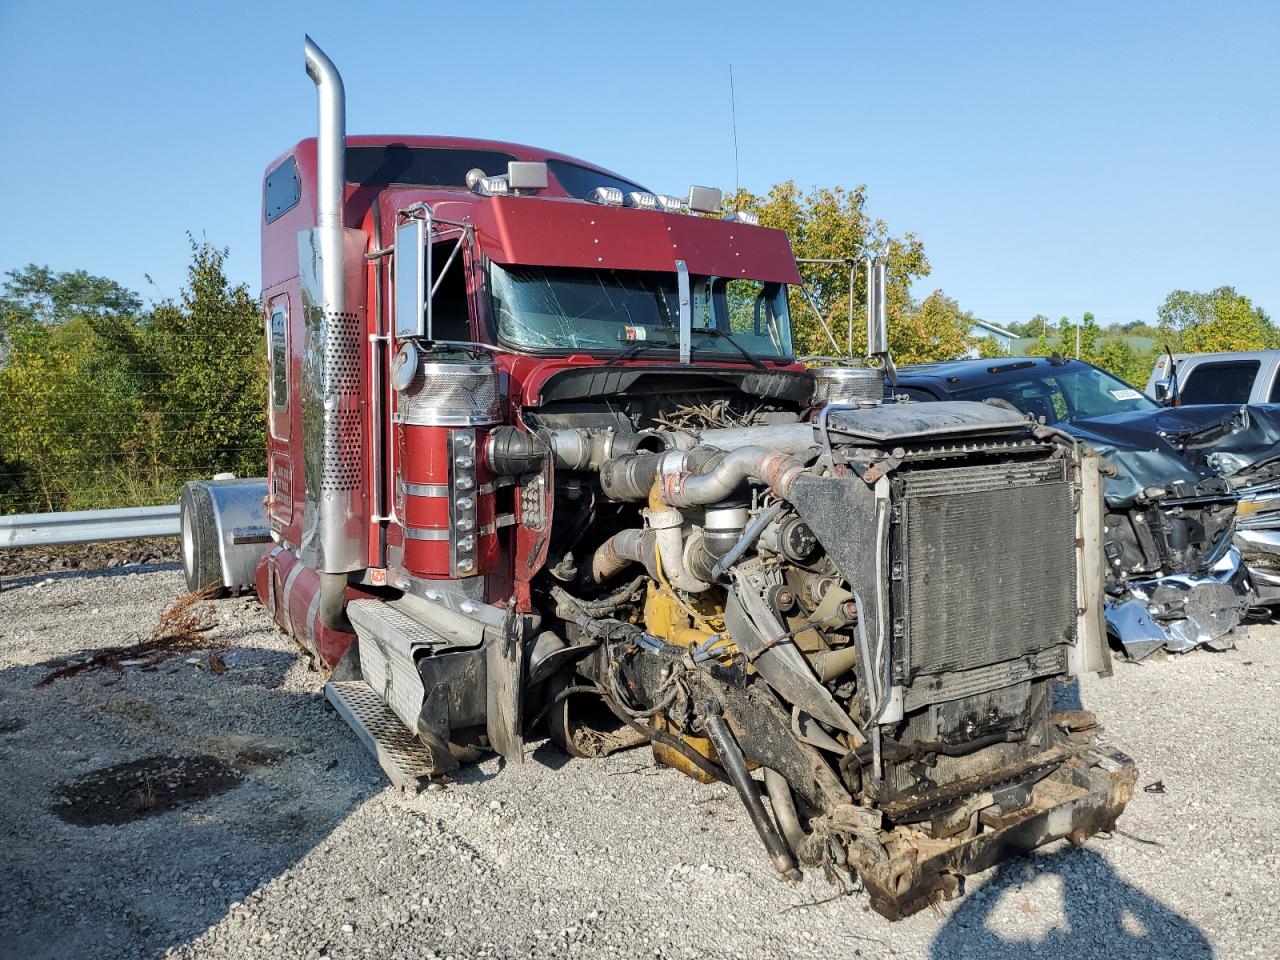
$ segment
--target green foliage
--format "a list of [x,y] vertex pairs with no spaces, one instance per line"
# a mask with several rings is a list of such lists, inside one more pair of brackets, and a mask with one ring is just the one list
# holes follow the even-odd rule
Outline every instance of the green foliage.
[[264,387],[261,312],[245,287],[229,285],[223,267],[226,252],[193,240],[188,283],[179,300],[144,309],[139,297],[114,282],[79,271],[61,274],[34,265],[9,273],[0,296],[0,392],[7,400],[0,408],[0,511],[75,509],[174,501],[183,481],[228,469],[244,476],[264,473]]
[[1059,354],[1065,357],[1076,357],[1079,344],[1079,358],[1110,372],[1130,384],[1140,388],[1144,387],[1154,361],[1154,349],[1137,349],[1125,338],[1132,335],[1115,326],[1101,328],[1092,312],[1085,312],[1078,324],[1063,316],[1056,325],[1046,323],[1041,315],[1034,320],[1037,332],[1037,343],[1027,351],[1028,355],[1047,357]]
[[986,336],[978,339],[976,344],[979,358],[994,359],[1008,356],[1008,352],[994,336]]
[[1215,352],[1280,348],[1280,333],[1262,308],[1254,306],[1249,298],[1239,293],[1232,287],[1225,286],[1206,293],[1177,290],[1170,293],[1158,310],[1159,334],[1177,352]]
[[[971,345],[967,335],[972,318],[939,291],[917,304],[909,294],[913,281],[931,272],[922,242],[912,233],[892,238],[884,221],[872,219],[865,210],[866,188],[818,187],[804,193],[791,180],[774,186],[763,196],[742,190],[727,199],[727,209],[755,212],[762,225],[787,232],[797,259],[858,260],[852,295],[853,356],[862,356],[866,339],[865,303],[867,278],[862,258],[866,249],[881,250],[889,244],[886,277],[886,305],[890,347],[898,363],[910,363],[961,356]],[[791,300],[792,323],[797,351],[803,355],[846,355],[850,309],[849,268],[847,264],[801,264],[800,269],[806,290],[813,297],[834,338],[834,345],[801,294]]]

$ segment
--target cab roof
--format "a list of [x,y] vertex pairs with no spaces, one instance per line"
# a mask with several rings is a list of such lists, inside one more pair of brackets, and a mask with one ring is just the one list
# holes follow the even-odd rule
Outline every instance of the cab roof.
[[[596,186],[619,186],[625,191],[645,188],[599,166],[553,151],[509,142],[457,137],[360,135],[347,137],[345,221],[378,233],[367,217],[382,225],[378,245],[390,243],[396,212],[420,201],[429,205],[438,219],[471,223],[486,257],[501,264],[659,271],[674,271],[676,260],[685,260],[690,273],[798,284],[800,275],[784,232],[717,218],[602,205],[582,199]],[[272,162],[264,181],[263,288],[296,272],[296,232],[315,223],[316,139],[306,138]],[[466,187],[465,172],[478,166],[489,176],[503,174],[510,160],[545,161],[548,165],[548,188],[529,195],[484,197]],[[271,181],[296,166],[295,206],[277,210],[267,202]]]

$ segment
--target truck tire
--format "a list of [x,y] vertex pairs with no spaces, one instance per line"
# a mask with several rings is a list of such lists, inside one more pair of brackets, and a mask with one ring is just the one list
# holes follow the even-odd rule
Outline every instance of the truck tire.
[[218,547],[218,538],[212,499],[206,487],[198,480],[185,483],[180,500],[180,534],[184,574],[188,591],[210,590],[213,596],[225,595],[226,591],[222,584],[222,570]]

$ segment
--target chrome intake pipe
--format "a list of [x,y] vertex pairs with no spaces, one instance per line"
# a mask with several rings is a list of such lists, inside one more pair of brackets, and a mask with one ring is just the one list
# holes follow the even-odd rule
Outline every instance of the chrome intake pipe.
[[666,454],[660,469],[659,483],[663,502],[674,507],[683,507],[716,504],[728,500],[749,477],[767,485],[779,499],[789,500],[790,489],[796,478],[805,472],[804,464],[790,455],[758,446],[742,446],[730,452],[712,466],[708,464],[697,472],[688,470],[671,454]]

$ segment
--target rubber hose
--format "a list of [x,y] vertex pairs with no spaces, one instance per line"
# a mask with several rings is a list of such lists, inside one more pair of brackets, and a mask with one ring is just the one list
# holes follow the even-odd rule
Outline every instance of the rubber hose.
[[746,807],[757,832],[765,846],[775,870],[781,875],[788,878],[798,878],[799,874],[795,861],[785,843],[776,830],[763,803],[757,784],[748,772],[745,760],[722,715],[705,716],[706,730],[729,777],[732,784]]

